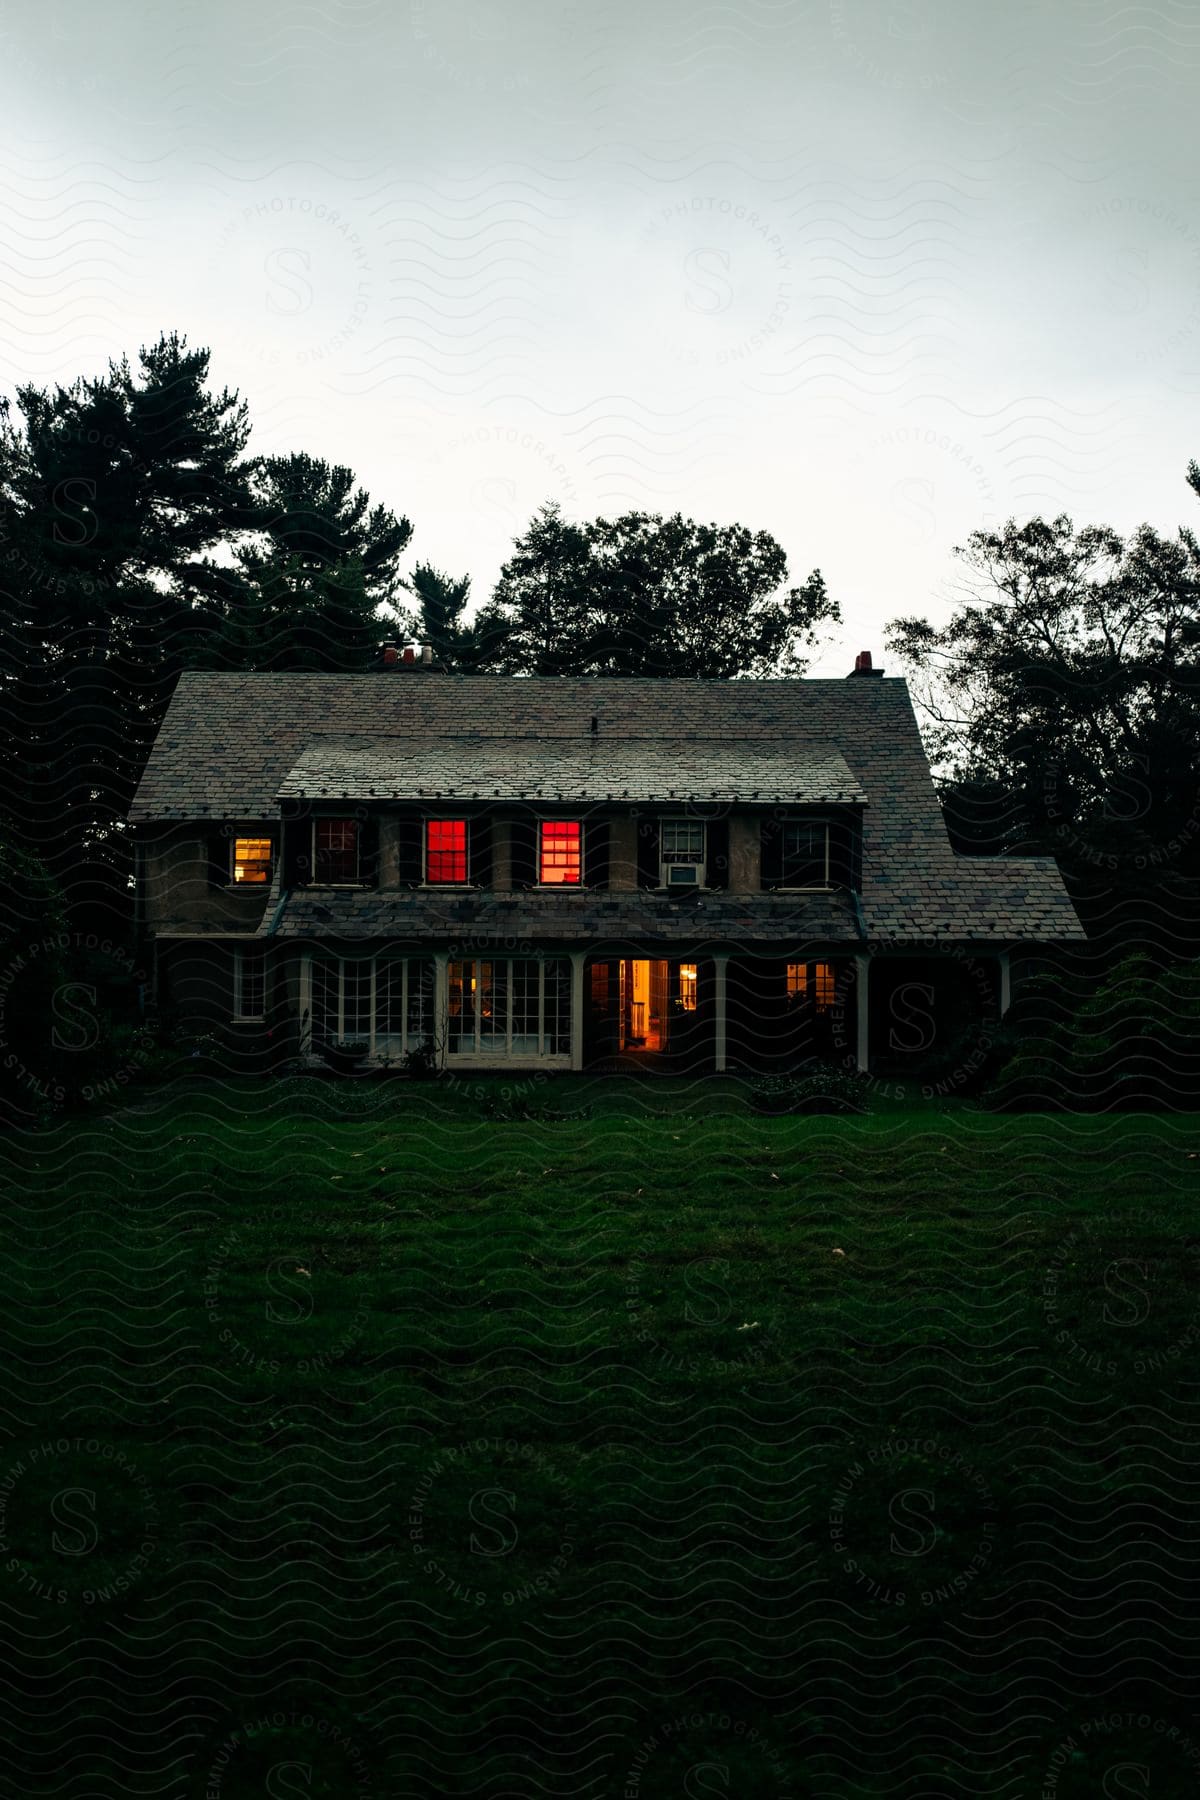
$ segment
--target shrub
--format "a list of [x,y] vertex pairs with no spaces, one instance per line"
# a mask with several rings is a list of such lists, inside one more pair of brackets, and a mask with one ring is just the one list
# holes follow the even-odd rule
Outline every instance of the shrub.
[[750,1105],[757,1112],[776,1115],[861,1114],[868,1110],[868,1086],[864,1076],[841,1065],[811,1060],[788,1073],[758,1075],[751,1084]]

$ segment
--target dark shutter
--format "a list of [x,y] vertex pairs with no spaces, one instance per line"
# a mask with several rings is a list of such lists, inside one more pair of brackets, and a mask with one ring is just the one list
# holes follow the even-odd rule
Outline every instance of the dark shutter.
[[410,814],[399,816],[397,820],[397,879],[400,886],[420,886],[423,880],[423,823],[420,818]]
[[729,822],[727,817],[708,821],[706,835],[706,885],[713,888],[727,888],[729,884]]
[[283,887],[290,889],[306,885],[312,880],[312,851],[313,829],[311,816],[305,811],[289,817],[285,815],[281,823],[281,866]]
[[537,821],[528,815],[513,818],[510,828],[511,882],[514,889],[532,887],[537,881]]
[[781,886],[783,879],[782,836],[782,820],[777,817],[763,819],[761,829],[761,886],[765,889]]
[[847,887],[855,891],[861,890],[861,827],[856,815],[840,814],[830,819],[830,880],[832,885]]
[[358,857],[359,879],[366,886],[378,887],[379,879],[379,861],[380,851],[378,814],[371,813],[358,819]]
[[493,837],[491,817],[486,814],[471,819],[468,823],[468,878],[471,883],[480,887],[490,887],[492,882],[493,855],[492,844]]
[[638,883],[640,888],[657,888],[661,885],[660,822],[657,817],[642,815],[637,818],[637,853]]
[[583,879],[586,886],[593,888],[607,887],[609,882],[609,841],[610,829],[607,821],[598,819],[584,821],[584,858]]
[[213,887],[229,887],[231,880],[231,865],[233,838],[229,831],[213,829],[207,835],[207,876],[209,885]]

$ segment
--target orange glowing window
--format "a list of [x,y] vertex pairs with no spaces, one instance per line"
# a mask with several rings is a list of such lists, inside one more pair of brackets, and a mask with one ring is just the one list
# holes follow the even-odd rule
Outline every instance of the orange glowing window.
[[581,880],[581,827],[579,822],[543,821],[540,828],[540,883],[553,885],[564,884],[578,885]]
[[698,993],[698,976],[697,965],[680,963],[679,968],[679,998],[681,1010],[692,1011],[697,1009]]
[[836,998],[836,985],[833,965],[826,963],[789,963],[787,967],[787,991],[790,1003],[799,1003],[806,1000],[811,1002],[816,1011],[823,1012],[833,1008]]
[[426,827],[426,879],[428,883],[466,884],[468,878],[467,823],[463,820],[429,820]]
[[236,884],[267,884],[271,877],[272,844],[270,838],[235,838],[233,848],[233,879]]

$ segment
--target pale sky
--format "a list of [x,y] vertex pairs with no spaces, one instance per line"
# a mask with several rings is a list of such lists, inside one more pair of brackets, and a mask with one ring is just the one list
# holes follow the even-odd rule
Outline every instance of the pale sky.
[[902,612],[945,614],[959,580],[951,548],[976,527],[1044,510],[1117,525],[1199,523],[1183,470],[1200,448],[1200,190],[1193,127],[1200,81],[1200,9],[1186,0],[1115,9],[1108,0],[805,0],[671,0],[586,6],[579,0],[219,0],[214,4],[0,0],[5,145],[0,193],[0,387],[71,379],[173,327],[213,349],[213,376],[250,400],[257,451],[300,449],[348,463],[374,495],[414,521],[412,556],[470,576],[485,598],[515,536],[546,497],[577,518],[638,508],[768,528],[786,547],[794,580],[820,565],[846,619],[813,668],[837,675]]

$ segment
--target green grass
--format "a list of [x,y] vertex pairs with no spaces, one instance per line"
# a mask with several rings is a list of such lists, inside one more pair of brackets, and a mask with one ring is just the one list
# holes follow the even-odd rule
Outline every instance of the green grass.
[[886,1094],[866,1119],[758,1119],[738,1084],[573,1079],[524,1085],[294,1082],[148,1090],[112,1116],[70,1120],[6,1144],[5,1450],[0,1578],[10,1649],[30,1678],[15,1742],[24,1792],[52,1783],[83,1794],[639,1795],[1018,1796],[1096,1794],[1121,1765],[1146,1767],[1156,1796],[1196,1791],[1181,1695],[1199,1671],[1192,1540],[1200,1504],[1192,1460],[1200,1322],[1197,1122],[1163,1117],[1002,1117]]

